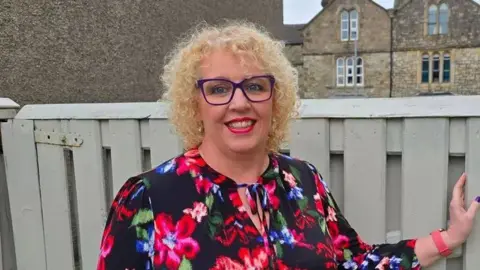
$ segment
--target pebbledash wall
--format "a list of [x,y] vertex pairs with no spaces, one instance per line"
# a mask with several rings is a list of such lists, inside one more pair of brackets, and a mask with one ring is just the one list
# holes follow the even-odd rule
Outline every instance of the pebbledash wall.
[[[1,132],[4,166],[0,167],[0,270],[36,269],[95,270],[104,223],[112,198],[127,178],[151,168],[182,151],[182,144],[171,128],[166,115],[167,103],[61,104],[26,105],[18,111],[15,103],[7,99],[0,99]],[[446,226],[452,187],[462,172],[466,171],[469,177],[466,188],[466,203],[470,204],[472,198],[480,192],[480,142],[480,96],[349,99],[319,99],[303,100],[299,118],[292,120],[291,135],[281,151],[312,162],[321,171],[346,217],[363,238],[370,243],[396,242],[401,239],[427,235],[432,230]],[[447,270],[477,270],[480,263],[480,219],[478,217],[469,240],[449,258],[440,260],[432,269]]]

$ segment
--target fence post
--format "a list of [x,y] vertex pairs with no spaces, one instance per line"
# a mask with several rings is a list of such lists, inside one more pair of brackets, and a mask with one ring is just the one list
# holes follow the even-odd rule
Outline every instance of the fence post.
[[[5,270],[16,269],[12,224],[11,220],[9,198],[6,180],[6,176],[1,132],[0,130],[0,270]],[[0,98],[0,122],[4,122],[14,118],[20,106],[9,98]]]

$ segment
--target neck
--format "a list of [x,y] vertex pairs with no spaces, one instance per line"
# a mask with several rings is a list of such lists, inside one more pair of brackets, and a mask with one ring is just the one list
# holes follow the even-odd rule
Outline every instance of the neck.
[[268,152],[265,150],[259,150],[246,153],[242,153],[234,152],[228,149],[221,149],[213,143],[209,143],[208,141],[205,141],[200,145],[199,150],[203,159],[207,162],[210,167],[222,174],[232,179],[239,184],[246,183],[248,184],[256,182],[258,178],[266,169],[269,163]]

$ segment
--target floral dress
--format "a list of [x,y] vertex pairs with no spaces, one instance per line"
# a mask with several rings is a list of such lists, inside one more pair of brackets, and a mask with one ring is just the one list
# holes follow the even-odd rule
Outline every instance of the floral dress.
[[[232,180],[211,168],[200,155],[197,149],[192,149],[160,165],[154,169],[131,178],[122,187],[113,201],[103,235],[97,270],[195,269],[411,269],[421,269],[413,249],[417,239],[403,240],[395,244],[370,245],[364,242],[350,225],[340,211],[324,181],[314,166],[307,162],[276,153],[269,155],[269,166],[254,185],[238,185]],[[252,214],[258,215],[264,230],[258,230],[246,212],[238,194],[241,189],[246,194]],[[261,211],[255,211],[259,206]]]

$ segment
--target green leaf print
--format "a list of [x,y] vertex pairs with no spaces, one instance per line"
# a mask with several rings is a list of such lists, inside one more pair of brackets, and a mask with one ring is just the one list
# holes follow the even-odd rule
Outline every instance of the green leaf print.
[[308,206],[308,199],[305,195],[301,200],[297,200],[299,207],[302,212],[305,211],[305,210]]
[[326,233],[326,227],[327,229],[326,221],[324,217],[319,217],[318,221],[319,223],[319,225],[321,229],[324,234]]
[[273,225],[275,229],[280,230],[285,227],[286,227],[287,223],[284,217],[283,216],[280,211],[275,211],[274,218],[272,221]]
[[404,254],[403,253],[401,257],[401,261],[400,265],[406,269],[410,269],[412,267],[412,263],[409,259],[409,257]]
[[307,210],[306,213],[315,218],[319,218],[322,216],[315,210]]
[[276,176],[278,174],[272,169],[271,169],[266,172],[265,173],[263,176],[265,178],[272,178]]
[[348,261],[352,259],[352,252],[348,249],[344,249],[344,258],[347,262]]
[[216,211],[211,215],[209,215],[208,222],[208,232],[210,237],[212,238],[216,235],[217,229],[218,228],[223,224],[223,218],[220,212]]
[[301,182],[300,173],[295,167],[291,166],[289,166],[292,174],[296,180],[296,182]]
[[213,194],[209,193],[206,197],[205,204],[209,210],[210,210],[214,200]]
[[149,222],[153,220],[155,218],[151,209],[140,209],[135,215],[132,221],[131,226],[135,226],[140,224],[144,224]]
[[179,266],[179,270],[190,270],[192,269],[192,265],[190,261],[184,257],[183,258]]
[[137,238],[142,240],[146,240],[148,241],[149,239],[147,230],[141,227],[136,227]]
[[141,180],[144,185],[145,185],[146,189],[149,189],[151,185],[150,182],[147,178],[142,178],[142,180]]
[[275,248],[277,256],[277,257],[281,259],[282,257],[283,259],[283,248],[281,244],[282,243],[276,242],[275,244]]

